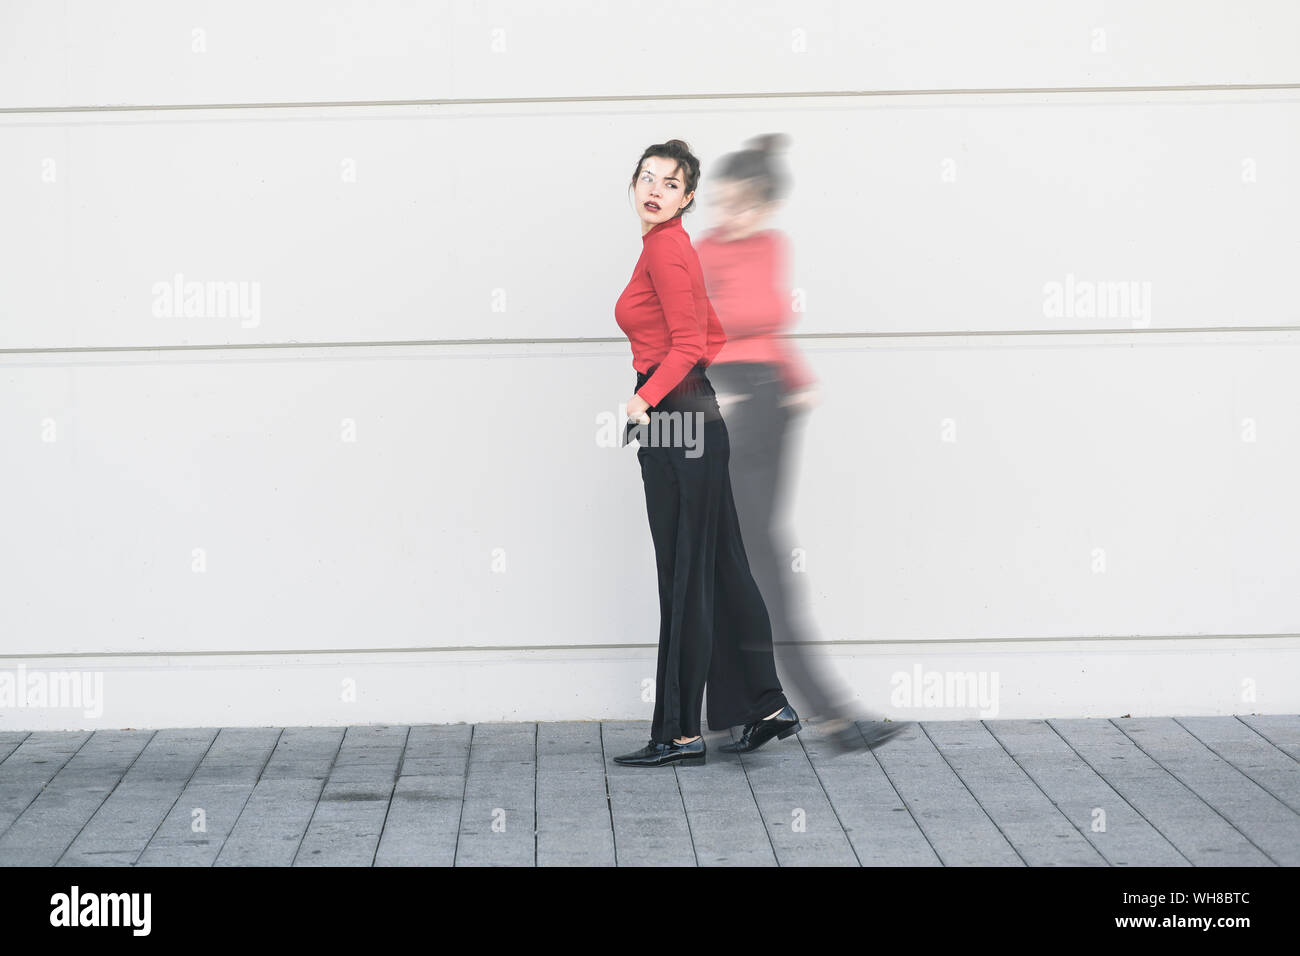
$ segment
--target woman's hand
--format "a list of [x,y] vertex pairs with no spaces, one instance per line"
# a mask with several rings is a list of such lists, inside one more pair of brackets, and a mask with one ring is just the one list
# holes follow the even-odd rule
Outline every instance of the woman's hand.
[[645,400],[638,395],[634,394],[626,403],[627,413],[628,417],[634,421],[643,424],[649,421],[648,417],[643,417],[650,406]]

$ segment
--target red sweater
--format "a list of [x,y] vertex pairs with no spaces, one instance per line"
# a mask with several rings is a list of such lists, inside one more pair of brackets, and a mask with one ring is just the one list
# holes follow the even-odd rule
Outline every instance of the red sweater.
[[615,304],[615,320],[631,342],[634,370],[644,372],[658,362],[659,367],[636,393],[653,407],[657,405],[699,361],[711,362],[727,338],[707,295],[699,258],[678,216],[655,225],[643,235],[643,249],[629,282]]
[[727,335],[726,343],[714,360],[715,365],[733,362],[764,362],[778,364],[785,388],[792,391],[815,383],[816,379],[792,341],[782,335],[796,320],[790,304],[789,247],[786,235],[776,230],[765,230],[739,240],[721,240],[718,230],[712,230],[699,241],[698,252],[705,276],[708,296],[718,309]]

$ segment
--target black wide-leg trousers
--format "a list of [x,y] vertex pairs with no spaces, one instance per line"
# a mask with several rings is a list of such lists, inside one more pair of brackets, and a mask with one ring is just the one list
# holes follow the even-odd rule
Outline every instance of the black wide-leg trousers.
[[[652,739],[661,742],[700,735],[702,701],[707,700],[707,720],[710,730],[721,730],[763,718],[788,704],[776,673],[769,616],[748,562],[732,491],[729,470],[730,446],[727,426],[701,362],[649,412],[650,425],[629,424],[627,434],[635,436],[656,560],[660,618]],[[636,389],[641,387],[658,366],[638,375]]]

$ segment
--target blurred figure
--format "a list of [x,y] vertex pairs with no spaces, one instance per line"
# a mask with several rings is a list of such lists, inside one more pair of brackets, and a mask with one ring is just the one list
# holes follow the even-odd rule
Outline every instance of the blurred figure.
[[[820,402],[816,379],[792,341],[785,336],[795,319],[791,302],[789,237],[768,225],[789,188],[780,154],[789,138],[777,133],[755,137],[741,150],[722,157],[714,183],[716,225],[696,242],[709,297],[722,325],[727,340],[708,368],[731,438],[730,477],[743,540],[753,574],[769,612],[778,671],[798,711],[823,720],[830,742],[842,752],[885,742],[907,724],[882,724],[880,716],[858,712],[851,689],[801,642],[808,639],[797,624],[788,565],[790,551],[779,504],[790,467],[790,439],[805,415]],[[760,654],[774,645],[754,647]]]

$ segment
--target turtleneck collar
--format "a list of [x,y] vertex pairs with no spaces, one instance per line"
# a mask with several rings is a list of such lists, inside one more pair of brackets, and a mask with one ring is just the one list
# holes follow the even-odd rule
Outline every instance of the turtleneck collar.
[[643,234],[643,242],[658,232],[670,229],[681,229],[681,215],[679,214],[671,218],[662,222],[656,224],[649,230]]

